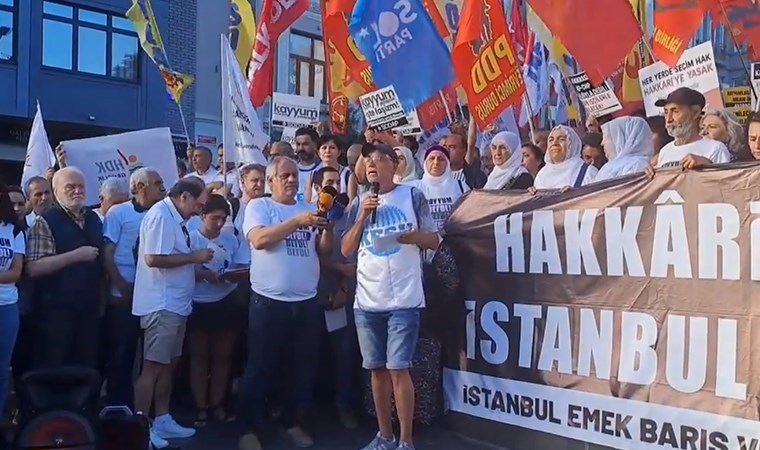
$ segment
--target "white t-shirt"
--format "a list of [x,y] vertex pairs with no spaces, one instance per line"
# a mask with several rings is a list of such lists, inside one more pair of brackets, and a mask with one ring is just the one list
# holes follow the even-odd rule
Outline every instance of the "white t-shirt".
[[[231,192],[233,196],[239,198],[242,194],[242,189],[240,185],[239,173],[239,169],[234,169],[227,172],[227,185],[231,185]],[[212,180],[212,182],[217,182],[224,183],[224,174],[222,170],[219,170],[215,179]]]
[[731,159],[730,153],[725,145],[721,142],[706,138],[703,138],[692,143],[676,146],[674,142],[670,142],[661,149],[658,155],[658,167],[662,168],[679,166],[682,159],[689,154],[692,154],[710,159],[714,163],[728,163]]
[[[271,249],[258,250],[251,246],[251,260],[256,262],[256,267],[251,266],[250,279],[252,290],[262,295],[279,301],[294,302],[310,299],[316,296],[320,273],[318,256],[316,250],[318,229],[311,227],[301,227]],[[270,198],[261,198],[250,201],[246,207],[243,230],[247,237],[254,227],[267,227],[284,222],[302,213],[315,211],[315,207],[302,201],[298,201],[293,205],[287,205],[276,202]]]
[[240,208],[233,224],[234,228],[238,230],[237,236],[240,244],[240,249],[237,256],[236,263],[245,264],[251,264],[251,248],[249,243],[243,230],[244,228],[244,222],[246,210],[248,203],[244,202],[241,197],[240,202]]
[[[240,247],[238,239],[231,233],[222,230],[219,236],[214,239],[210,239],[205,236],[198,230],[190,232],[191,248],[194,251],[209,248],[214,251],[213,259],[208,263],[202,265],[203,268],[222,274],[227,269],[231,267],[235,261],[235,256],[239,251]],[[236,289],[237,284],[228,282],[220,283],[210,283],[203,280],[196,280],[195,287],[192,297],[194,302],[203,303],[210,303],[220,301]]]
[[189,233],[184,225],[184,220],[168,196],[153,206],[146,214],[140,227],[138,255],[132,312],[135,316],[144,316],[154,312],[165,310],[188,317],[192,311],[192,296],[195,285],[194,265],[190,264],[173,268],[150,268],[145,262],[145,255],[171,255],[191,253]]
[[297,200],[300,201],[304,200],[304,193],[307,188],[311,189],[311,186],[308,186],[309,182],[310,175],[315,171],[322,167],[322,161],[318,161],[311,165],[306,165],[298,164],[299,176],[299,185],[298,189]]
[[[121,276],[129,283],[134,283],[136,270],[136,258],[137,250],[136,246],[142,221],[147,212],[145,211],[138,212],[132,201],[113,206],[106,215],[103,228],[104,238],[115,245],[114,262]],[[121,297],[121,293],[113,286],[110,293],[116,297]]]
[[204,174],[200,174],[196,171],[190,172],[186,174],[184,178],[195,177],[202,179],[206,185],[207,185],[215,181],[222,181],[217,179],[218,171],[213,168],[215,167],[210,167]]
[[[25,255],[26,251],[24,233],[20,232],[15,236],[13,235],[14,225],[10,224],[2,224],[0,227],[0,272],[6,272],[10,270],[12,266],[13,259],[15,255]],[[6,284],[0,284],[0,306],[14,304],[18,302],[18,291],[15,283],[8,283]]]

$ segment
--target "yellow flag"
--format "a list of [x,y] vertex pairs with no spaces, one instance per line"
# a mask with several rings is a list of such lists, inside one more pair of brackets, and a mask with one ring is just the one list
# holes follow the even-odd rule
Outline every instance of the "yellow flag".
[[247,69],[251,56],[256,34],[256,27],[254,15],[250,0],[230,0],[229,30],[229,41],[239,63],[243,74],[247,74]]
[[125,15],[132,21],[144,51],[158,67],[166,84],[168,90],[176,103],[180,105],[182,93],[192,84],[194,79],[191,75],[183,74],[171,70],[151,5],[149,0],[134,0],[131,7]]

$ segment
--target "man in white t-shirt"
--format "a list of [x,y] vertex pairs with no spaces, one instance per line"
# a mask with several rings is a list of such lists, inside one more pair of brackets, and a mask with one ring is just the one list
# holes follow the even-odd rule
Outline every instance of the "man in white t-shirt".
[[315,129],[307,127],[302,127],[297,130],[295,134],[295,151],[298,158],[299,181],[298,194],[297,200],[303,200],[305,189],[311,189],[308,182],[310,175],[316,170],[321,167],[321,161],[317,154],[317,142],[319,139],[319,135]]
[[210,149],[206,147],[201,146],[192,148],[191,163],[194,170],[186,174],[185,178],[194,176],[200,178],[207,186],[216,180],[219,172],[211,165],[212,157],[212,153]]
[[657,167],[661,168],[674,167],[681,167],[685,169],[694,169],[712,164],[725,163],[730,162],[730,154],[724,143],[700,136],[700,123],[703,109],[706,103],[703,95],[697,91],[683,86],[673,91],[664,99],[658,100],[654,105],[664,108],[664,113],[667,131],[675,140],[662,148],[658,154]]
[[103,222],[108,210],[114,206],[128,201],[130,196],[128,183],[123,178],[113,177],[105,180],[100,186],[99,199],[99,207],[93,209],[93,210]]
[[165,196],[165,190],[162,178],[153,168],[140,168],[130,176],[129,189],[133,196],[131,201],[115,205],[109,209],[104,220],[103,231],[105,243],[104,248],[104,262],[111,288],[103,318],[108,348],[104,377],[107,382],[106,403],[110,406],[133,405],[134,390],[132,377],[135,355],[140,332],[139,318],[132,315],[132,297],[136,268],[138,238],[142,221],[148,210]]
[[319,342],[323,326],[323,308],[317,301],[317,287],[320,274],[319,255],[329,255],[332,248],[332,227],[325,218],[317,214],[314,206],[297,199],[299,176],[298,164],[290,158],[276,156],[267,168],[266,178],[273,195],[252,200],[246,207],[243,230],[251,245],[253,262],[250,272],[251,294],[249,317],[248,361],[240,387],[241,419],[250,432],[242,437],[239,444],[241,450],[260,450],[261,446],[256,433],[264,417],[265,401],[270,395],[272,382],[279,368],[283,366],[290,372],[289,398],[285,399],[280,418],[289,439],[298,447],[311,447],[314,441],[298,424],[296,414],[298,407],[308,407],[313,392]]
[[169,190],[168,197],[152,206],[145,216],[140,228],[132,313],[140,318],[141,327],[144,331],[143,368],[135,386],[135,411],[148,415],[152,403],[155,409],[155,418],[151,430],[151,441],[156,448],[163,448],[169,445],[164,439],[192,437],[196,430],[179,426],[169,413],[173,374],[177,363],[181,355],[187,319],[192,310],[192,295],[195,285],[195,265],[212,261],[213,251],[209,249],[191,251],[190,236],[185,224],[188,219],[200,212],[207,198],[207,193],[197,182],[181,179]]

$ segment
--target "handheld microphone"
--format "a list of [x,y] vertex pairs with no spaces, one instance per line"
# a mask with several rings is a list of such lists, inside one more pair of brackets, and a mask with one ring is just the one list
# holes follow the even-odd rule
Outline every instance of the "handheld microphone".
[[[374,198],[378,198],[379,192],[380,187],[378,182],[373,182],[371,185],[371,192]],[[371,218],[371,223],[373,224],[376,222],[377,210],[378,209],[376,209],[372,211]]]
[[326,186],[321,189],[317,200],[317,204],[318,210],[317,214],[323,217],[326,217],[328,213],[333,207],[335,200],[335,198],[338,194],[337,190],[331,186]]
[[333,206],[330,210],[327,215],[327,219],[330,221],[335,221],[339,220],[344,216],[346,208],[349,204],[349,200],[347,194],[341,193],[335,197]]

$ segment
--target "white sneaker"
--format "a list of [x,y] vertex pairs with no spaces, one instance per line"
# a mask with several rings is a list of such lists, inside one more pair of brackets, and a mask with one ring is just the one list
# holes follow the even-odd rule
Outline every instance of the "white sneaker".
[[154,431],[152,427],[150,429],[149,435],[151,447],[153,449],[163,449],[169,446],[169,442],[162,438],[157,435]]
[[193,428],[183,427],[176,423],[176,421],[169,415],[165,420],[154,420],[153,425],[153,431],[160,437],[164,439],[183,438],[188,438],[194,436],[197,431]]

